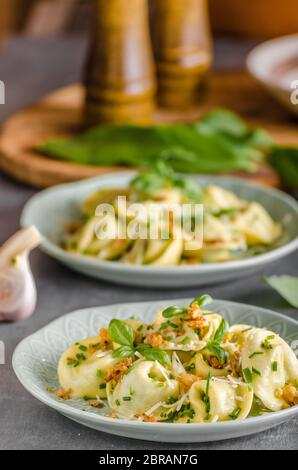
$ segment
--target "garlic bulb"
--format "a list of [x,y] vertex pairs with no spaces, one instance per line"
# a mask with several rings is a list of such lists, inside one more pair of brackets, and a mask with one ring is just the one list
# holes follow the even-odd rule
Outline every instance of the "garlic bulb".
[[0,321],[14,321],[24,319],[30,316],[35,309],[37,296],[35,283],[33,278],[28,259],[29,252],[39,244],[41,240],[41,236],[38,230],[34,226],[30,226],[19,231],[3,244],[0,250]]

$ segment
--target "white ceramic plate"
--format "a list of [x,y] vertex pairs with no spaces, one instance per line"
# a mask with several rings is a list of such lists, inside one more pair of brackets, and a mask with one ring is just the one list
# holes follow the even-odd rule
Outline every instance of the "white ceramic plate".
[[29,200],[25,207],[21,217],[21,226],[33,224],[39,229],[44,238],[41,248],[52,257],[75,270],[94,277],[128,285],[147,287],[164,287],[171,288],[197,286],[220,282],[244,276],[263,268],[267,264],[287,255],[298,248],[298,205],[296,201],[282,192],[259,186],[253,185],[237,178],[202,176],[190,176],[202,185],[211,184],[217,184],[233,191],[245,199],[259,201],[271,214],[275,220],[283,222],[288,241],[283,245],[267,253],[239,261],[168,267],[136,266],[110,261],[102,261],[95,258],[68,253],[59,247],[66,221],[76,220],[79,216],[79,206],[94,190],[105,187],[125,187],[135,175],[133,171],[102,176],[78,182],[61,185],[42,191]]
[[[22,341],[17,347],[13,356],[13,368],[18,378],[25,388],[37,399],[71,419],[94,429],[130,438],[162,442],[192,443],[219,440],[243,436],[262,431],[282,423],[298,414],[298,406],[257,417],[252,417],[242,421],[231,421],[219,423],[189,424],[147,423],[109,418],[109,409],[96,409],[88,406],[85,401],[76,399],[64,401],[47,392],[48,387],[56,388],[58,384],[57,377],[57,366],[60,355],[69,345],[85,337],[96,334],[99,328],[106,326],[112,317],[124,319],[134,315],[146,322],[152,321],[158,309],[173,304],[171,300],[137,303],[130,303],[91,308],[77,311],[61,317]],[[298,322],[269,310],[242,304],[225,301],[215,301],[211,308],[222,314],[230,324],[241,323],[267,328],[281,335],[290,345],[298,340]],[[190,299],[175,300],[176,305],[189,305]]]
[[[294,96],[294,87],[298,90],[298,35],[294,35],[286,36],[268,41],[256,47],[249,55],[247,59],[247,67],[250,73],[261,83],[284,105],[291,111],[298,115],[298,103],[292,102],[291,97]],[[296,81],[296,85],[294,85],[293,81]]]

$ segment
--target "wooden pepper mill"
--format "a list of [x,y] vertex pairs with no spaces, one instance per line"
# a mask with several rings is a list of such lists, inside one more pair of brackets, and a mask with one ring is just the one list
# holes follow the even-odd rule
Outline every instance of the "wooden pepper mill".
[[200,98],[203,83],[212,61],[212,53],[207,0],[150,0],[151,26],[155,57],[157,65],[158,83],[158,100],[160,105],[165,107],[182,109],[195,105]]
[[86,74],[86,89],[85,124],[89,126],[101,123],[145,123],[151,121],[154,107],[154,98],[156,89],[155,82],[155,68],[150,38],[148,9],[147,0],[96,0],[96,7],[97,11],[95,33]]

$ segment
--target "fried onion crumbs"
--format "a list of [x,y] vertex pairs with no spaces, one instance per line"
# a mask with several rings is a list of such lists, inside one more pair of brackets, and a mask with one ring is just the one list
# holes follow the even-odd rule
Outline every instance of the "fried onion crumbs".
[[111,419],[115,419],[116,418],[116,414],[115,410],[111,410],[111,412],[110,416],[106,416]]
[[157,422],[158,420],[157,418],[153,416],[149,416],[144,413],[139,414],[135,415],[136,418],[142,420],[144,422]]
[[70,399],[73,392],[72,388],[64,391],[62,388],[58,388],[56,391],[56,396],[64,400],[68,400]]
[[158,348],[162,345],[163,341],[163,337],[158,333],[149,333],[151,334],[147,335],[144,342],[147,344],[151,345],[154,348]]
[[206,320],[201,309],[196,305],[187,308],[188,317],[186,318],[187,324],[187,326],[193,329],[197,329],[204,330],[206,327]]
[[231,358],[231,364],[232,376],[237,377],[240,366],[241,359],[241,355],[239,351],[235,351]]
[[113,344],[108,335],[108,329],[106,328],[101,328],[99,331],[100,341],[102,350],[103,349],[111,349],[113,345]]
[[105,379],[106,383],[107,382],[113,381],[117,383],[132,364],[132,359],[127,357],[126,357],[119,363],[108,370]]
[[287,403],[291,406],[298,405],[298,391],[295,386],[291,385],[286,385],[283,389],[283,391],[282,396]]
[[89,406],[96,408],[102,408],[104,407],[104,403],[100,401],[96,400],[91,400],[88,402]]
[[209,362],[212,368],[219,369],[223,368],[224,366],[224,364],[220,362],[220,361],[217,357],[212,355],[211,357],[210,355]]
[[198,380],[199,380],[199,377],[193,374],[184,373],[180,375],[179,375],[176,377],[178,382],[187,390]]

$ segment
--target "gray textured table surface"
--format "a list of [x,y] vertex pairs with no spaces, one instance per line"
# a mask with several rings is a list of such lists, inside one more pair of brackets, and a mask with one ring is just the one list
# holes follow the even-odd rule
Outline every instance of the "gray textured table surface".
[[[298,449],[298,417],[276,428],[260,434],[244,438],[203,444],[185,445],[175,445],[131,440],[94,431],[71,421],[40,403],[26,392],[15,377],[11,365],[12,352],[19,341],[54,319],[72,310],[84,307],[121,302],[184,297],[198,295],[197,289],[187,289],[171,291],[165,290],[149,290],[119,286],[87,278],[75,273],[60,265],[36,249],[31,258],[32,267],[37,283],[39,297],[35,314],[28,320],[12,324],[0,324],[0,340],[4,341],[6,348],[6,365],[0,365],[0,449],[101,449],[105,450],[118,449],[138,449],[142,450],[159,449]],[[277,295],[260,281],[262,272],[246,279],[212,287],[207,289],[214,297],[263,306],[275,309],[294,318],[298,318],[298,312],[288,307]],[[20,213],[24,204],[35,191],[16,183],[0,174],[0,244],[17,229]],[[297,274],[298,256],[297,253],[266,269],[263,274],[282,273]],[[16,103],[7,103],[5,113],[9,114],[11,105],[14,110]],[[64,82],[70,79],[67,73],[60,81]],[[78,76],[78,70],[73,70],[74,77]],[[0,58],[0,80],[2,71]]]

